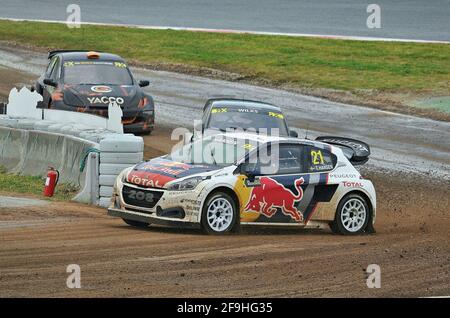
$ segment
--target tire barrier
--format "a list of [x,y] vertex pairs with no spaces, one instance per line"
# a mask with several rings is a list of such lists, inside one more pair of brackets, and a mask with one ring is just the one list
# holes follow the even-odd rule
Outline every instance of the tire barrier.
[[100,195],[99,205],[103,206],[107,206],[109,205],[114,183],[117,176],[121,171],[143,160],[143,154],[144,144],[142,138],[131,135],[121,135],[121,137],[111,136],[100,141],[99,147],[100,151],[100,164],[99,173]]

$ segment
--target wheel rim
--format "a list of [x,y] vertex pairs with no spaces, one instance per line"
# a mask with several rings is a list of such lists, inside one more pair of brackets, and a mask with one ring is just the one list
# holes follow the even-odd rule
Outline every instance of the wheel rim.
[[367,214],[366,208],[363,202],[360,199],[354,198],[347,201],[344,205],[341,212],[341,222],[345,229],[350,232],[356,232],[360,230],[364,225],[366,220]]
[[231,203],[227,199],[221,198],[216,198],[209,204],[207,212],[207,221],[210,228],[217,232],[221,232],[227,230],[232,223],[233,219],[233,208]]

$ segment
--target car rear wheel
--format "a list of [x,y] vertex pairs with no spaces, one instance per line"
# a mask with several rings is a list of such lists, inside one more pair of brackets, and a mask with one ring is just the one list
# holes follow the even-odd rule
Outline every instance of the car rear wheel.
[[370,210],[367,203],[365,198],[358,194],[354,193],[346,196],[341,200],[337,208],[335,219],[330,226],[333,232],[339,234],[348,235],[352,235],[359,234],[364,232],[367,226],[369,220],[369,216]]
[[141,228],[145,228],[149,226],[151,224],[149,223],[148,223],[137,221],[125,219],[123,219],[124,222],[129,225],[135,227]]
[[238,217],[238,211],[236,203],[231,196],[224,192],[216,192],[207,199],[203,207],[201,222],[203,230],[208,234],[212,234],[221,235],[230,233],[236,225]]

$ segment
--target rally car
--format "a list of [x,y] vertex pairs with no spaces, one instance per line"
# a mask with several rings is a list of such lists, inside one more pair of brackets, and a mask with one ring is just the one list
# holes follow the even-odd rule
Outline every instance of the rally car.
[[224,234],[234,231],[244,224],[261,225],[319,226],[328,223],[334,232],[344,234],[354,234],[373,231],[376,212],[376,194],[371,181],[364,179],[352,164],[363,164],[371,153],[367,144],[355,140],[337,137],[323,137],[316,141],[287,137],[279,137],[240,133],[226,133],[202,138],[182,147],[168,155],[135,165],[122,171],[116,180],[108,215],[121,218],[131,226],[145,227],[152,223],[201,227],[206,232],[212,234]]
[[108,117],[108,105],[115,102],[122,108],[123,112],[122,122],[124,126],[124,131],[132,133],[150,133],[154,126],[154,102],[152,97],[144,92],[141,88],[150,85],[148,80],[136,81],[126,63],[122,58],[114,54],[82,51],[63,51],[51,51],[48,56],[48,65],[44,73],[40,76],[35,85],[35,90],[43,96],[43,101],[41,107],[54,109],[89,113]]
[[208,100],[203,108],[202,125],[202,131],[210,130],[224,132],[236,129],[252,132],[273,135],[298,137],[297,133],[289,129],[285,116],[279,107],[268,103],[258,101],[229,98],[214,98]]
[[289,129],[285,116],[279,107],[268,103],[257,101],[241,99],[220,97],[208,99],[203,108],[202,121],[195,126],[194,133],[186,133],[183,138],[184,144],[188,144],[198,138],[222,133],[235,131],[276,136],[286,136],[298,137],[297,132]]

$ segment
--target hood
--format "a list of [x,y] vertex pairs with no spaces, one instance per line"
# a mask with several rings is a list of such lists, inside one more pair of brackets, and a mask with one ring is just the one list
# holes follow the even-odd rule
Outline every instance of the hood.
[[64,103],[73,106],[79,106],[99,108],[104,108],[106,109],[111,102],[115,102],[123,108],[134,107],[138,105],[141,95],[136,86],[122,85],[71,85],[66,84],[63,91],[64,95]]
[[128,183],[137,185],[142,187],[163,188],[165,184],[171,181],[200,173],[213,171],[221,169],[221,167],[212,165],[208,165],[190,164],[178,162],[162,158],[156,158],[152,160],[138,164],[127,174],[126,179]]

